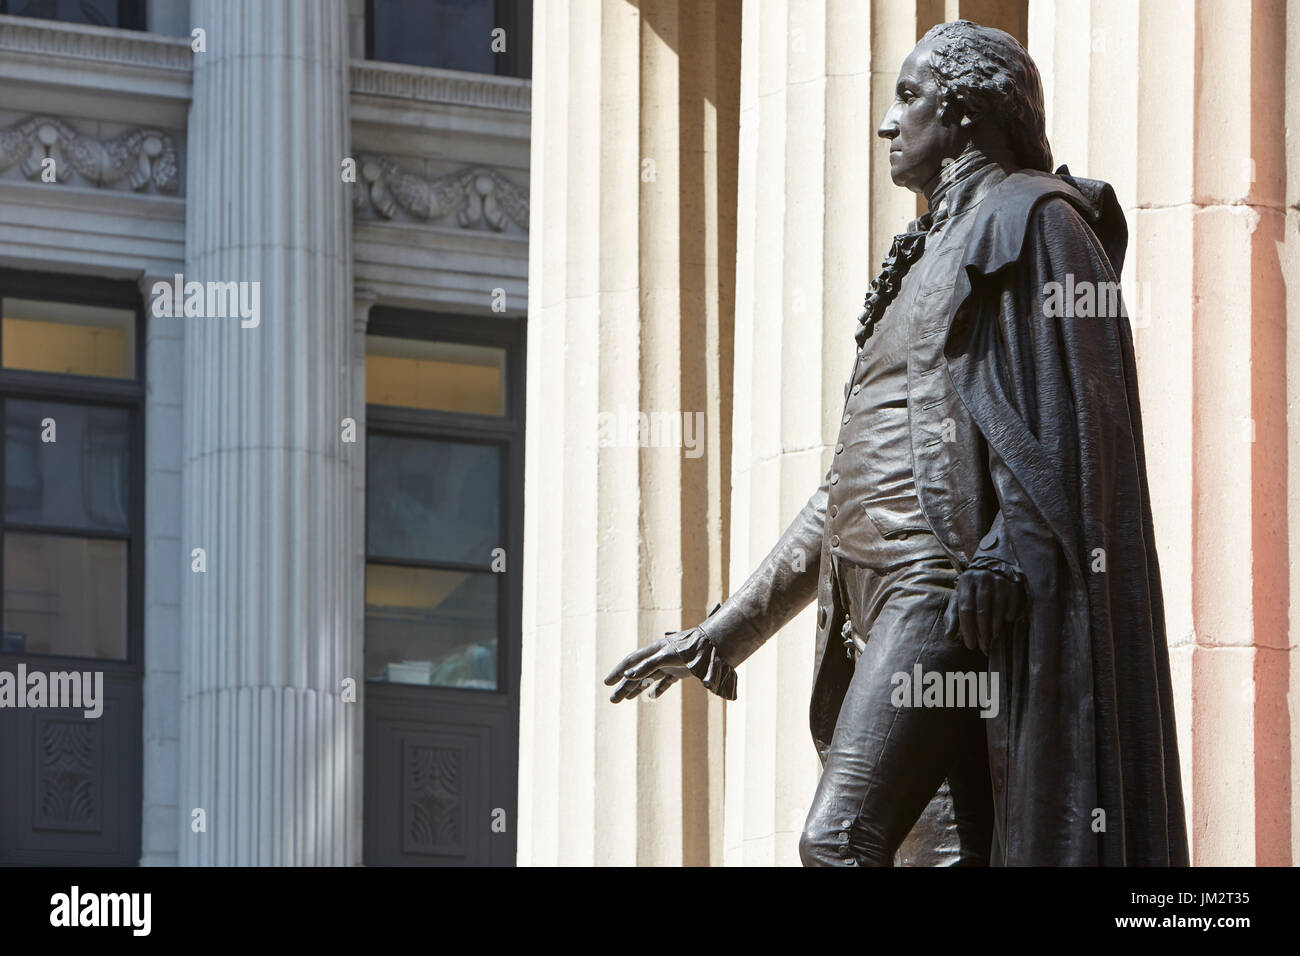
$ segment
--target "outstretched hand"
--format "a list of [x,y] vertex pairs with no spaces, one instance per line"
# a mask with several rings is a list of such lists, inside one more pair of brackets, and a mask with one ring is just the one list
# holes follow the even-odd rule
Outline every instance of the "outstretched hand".
[[616,687],[610,700],[615,703],[636,697],[655,684],[650,696],[654,700],[680,679],[691,675],[685,660],[677,651],[674,641],[685,638],[696,629],[692,628],[682,632],[667,632],[664,637],[629,654],[617,665],[605,679],[604,684]]
[[1023,586],[1005,576],[983,568],[971,568],[960,574],[946,611],[945,636],[952,640],[959,640],[970,650],[977,648],[987,655],[998,641],[1012,636],[1017,625],[1028,613],[1028,601]]

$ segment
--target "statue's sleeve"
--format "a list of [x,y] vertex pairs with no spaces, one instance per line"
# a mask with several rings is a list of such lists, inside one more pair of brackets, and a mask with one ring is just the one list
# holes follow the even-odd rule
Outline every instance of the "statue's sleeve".
[[1019,488],[1014,475],[993,449],[989,448],[989,469],[993,485],[1001,506],[970,562],[969,569],[992,571],[1024,587],[1026,580],[1013,544],[1013,536],[1009,527],[1005,504],[1009,495],[1023,496],[1023,491]]
[[747,581],[698,626],[680,640],[677,648],[693,674],[715,693],[727,699],[735,699],[736,678],[733,670],[815,598],[829,489],[829,473]]

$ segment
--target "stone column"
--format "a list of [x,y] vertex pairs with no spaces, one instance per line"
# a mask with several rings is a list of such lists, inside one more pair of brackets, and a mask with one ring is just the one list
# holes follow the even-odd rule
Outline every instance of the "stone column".
[[[1286,217],[1284,242],[1278,250],[1286,283],[1286,389],[1288,416],[1286,449],[1300,449],[1300,390],[1300,138],[1290,135],[1286,139],[1284,208]],[[1290,861],[1293,866],[1300,857],[1300,753],[1300,708],[1292,707],[1286,743],[1275,751],[1290,773],[1282,788],[1290,804]],[[1286,13],[1285,34],[1285,114],[1283,127],[1291,130],[1300,129],[1300,5],[1288,4]],[[1290,675],[1285,700],[1294,701],[1300,694],[1300,564],[1292,548],[1289,564],[1288,670]],[[1291,450],[1287,456],[1287,539],[1291,542],[1300,541],[1300,455]]]
[[[519,862],[523,864],[707,864],[720,856],[721,702],[690,680],[660,700],[611,705],[601,679],[626,652],[698,620],[726,590],[724,489],[729,458],[730,295],[734,191],[734,109],[740,4],[680,4],[671,0],[580,0],[535,8],[529,305]],[[695,445],[692,450],[662,431],[673,419]],[[647,435],[638,436],[638,413],[646,416]]]
[[[181,496],[184,341],[182,320],[154,319],[147,324],[147,364],[149,379],[145,410],[146,432],[145,497],[146,519],[145,574],[145,646],[143,786],[141,866],[175,866],[178,861],[178,798],[181,754],[179,722],[181,561]],[[146,272],[139,281],[142,300],[148,310],[156,282],[170,282],[183,263],[176,261],[170,275]]]
[[[747,6],[743,25],[736,321],[736,409],[734,430],[731,581],[742,582],[821,482],[833,444],[844,382],[853,356],[853,328],[870,275],[868,254],[873,126],[870,105],[872,8],[867,0],[824,5],[770,0]],[[729,707],[727,730],[726,863],[731,864],[798,864],[797,843],[820,771],[807,724],[816,626],[811,606],[743,665],[739,700]],[[814,568],[820,555],[811,553],[806,560]]]
[[[1131,240],[1122,282],[1135,330],[1156,538],[1161,561],[1183,775],[1194,861],[1198,865],[1266,865],[1292,862],[1293,717],[1287,713],[1288,657],[1296,646],[1282,594],[1300,592],[1287,552],[1288,447],[1294,447],[1294,421],[1288,426],[1287,395],[1296,391],[1297,351],[1286,335],[1286,278],[1295,272],[1294,183],[1286,184],[1285,111],[1288,19],[1282,2],[1199,3],[1151,0],[1139,6],[1112,0],[1082,6],[1059,0],[1030,6],[1030,45],[1048,88],[1049,134],[1057,161],[1079,174],[1111,181],[1127,214]],[[1297,481],[1291,477],[1289,521],[1296,528]],[[1297,16],[1290,11],[1290,44],[1295,58]],[[1294,80],[1288,109],[1296,110]]]
[[[350,209],[339,167],[349,148],[345,0],[194,0],[191,20],[206,32],[206,52],[196,53],[189,144],[186,280],[260,283],[260,324],[243,328],[240,318],[185,318],[182,572],[180,860],[182,864],[338,865],[359,863],[356,739],[359,705],[340,702],[344,678],[363,682],[354,647],[353,470],[362,445],[341,442],[341,419],[353,415]],[[203,810],[207,832],[193,832],[194,810]],[[206,571],[194,571],[196,548],[203,548]]]

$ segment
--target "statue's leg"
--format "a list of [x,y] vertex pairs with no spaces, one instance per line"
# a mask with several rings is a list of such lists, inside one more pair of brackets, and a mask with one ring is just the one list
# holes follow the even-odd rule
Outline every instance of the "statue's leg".
[[990,864],[993,829],[992,791],[984,731],[976,712],[971,711],[957,737],[958,742],[948,766],[948,776],[931,799],[901,844],[895,858],[895,866],[986,866]]
[[[977,710],[921,706],[911,687],[918,664],[922,672],[979,671],[984,657],[944,638],[943,617],[957,572],[944,562],[924,561],[884,574],[858,569],[848,574],[845,583],[855,631],[868,634],[839,714],[823,773],[799,847],[804,865],[891,865],[901,844],[949,774],[954,754],[969,734],[968,717],[978,719]],[[950,797],[936,805],[942,825],[945,805],[951,828],[939,827],[960,849],[959,813]]]

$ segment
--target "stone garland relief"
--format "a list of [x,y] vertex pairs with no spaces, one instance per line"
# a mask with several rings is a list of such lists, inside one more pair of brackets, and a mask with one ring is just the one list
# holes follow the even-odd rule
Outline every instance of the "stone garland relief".
[[48,165],[45,161],[52,158],[55,181],[67,184],[75,174],[94,187],[115,187],[123,184],[132,191],[145,192],[151,186],[158,194],[173,195],[179,191],[180,178],[178,156],[174,141],[170,135],[158,129],[135,128],[102,140],[79,134],[71,125],[54,117],[30,116],[0,131],[0,172],[18,164],[27,179],[39,180]]
[[394,219],[399,210],[416,221],[429,222],[455,216],[457,224],[463,229],[486,228],[496,232],[504,232],[509,222],[514,222],[523,232],[528,230],[529,202],[524,190],[496,171],[485,167],[470,167],[432,178],[421,176],[404,170],[392,159],[380,156],[362,156],[360,164],[360,178],[365,185],[356,191],[356,206],[359,213],[368,207],[384,219]]

